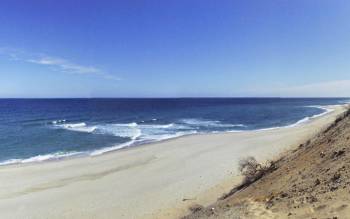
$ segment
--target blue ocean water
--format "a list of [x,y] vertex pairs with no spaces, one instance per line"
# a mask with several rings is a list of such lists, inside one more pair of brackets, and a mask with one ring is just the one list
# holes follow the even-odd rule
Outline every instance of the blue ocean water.
[[326,113],[324,106],[342,104],[349,100],[343,98],[323,99],[251,98],[174,98],[172,99],[0,99],[0,164],[21,163],[54,159],[70,156],[97,155],[109,151],[131,146],[173,138],[179,136],[197,133],[202,133],[255,130],[294,125],[304,122],[313,117]]

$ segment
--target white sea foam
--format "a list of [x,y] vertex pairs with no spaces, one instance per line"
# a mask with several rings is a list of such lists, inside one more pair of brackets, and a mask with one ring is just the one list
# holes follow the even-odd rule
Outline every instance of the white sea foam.
[[[190,118],[192,119],[184,119],[180,120],[181,124],[176,124],[172,123],[166,124],[143,124],[145,123],[138,124],[134,122],[129,123],[105,124],[89,126],[84,122],[78,123],[67,123],[54,125],[71,131],[86,132],[97,134],[113,135],[124,138],[129,138],[130,141],[116,146],[110,147],[113,150],[134,144],[135,142],[152,141],[158,141],[194,133],[199,127],[216,128],[224,128],[247,127],[243,124],[229,124],[214,120],[207,120]],[[329,106],[306,106],[309,107],[318,108],[323,110],[323,112],[319,114],[308,117],[305,117],[290,125],[273,127],[261,129],[261,131],[292,127],[306,123],[312,119],[322,116],[333,111]],[[240,132],[244,130],[227,130],[227,132]],[[218,132],[216,129],[213,133]],[[61,121],[65,122],[65,120],[58,120]]]
[[238,127],[246,127],[245,125],[241,124],[233,124],[221,123],[220,121],[212,120],[193,119],[192,119],[182,119],[181,122],[192,126],[210,127],[214,127],[213,128],[217,127],[221,128]]
[[[196,133],[195,131],[187,133],[183,132],[179,132],[174,134],[153,135],[145,135],[142,139],[136,140],[137,136],[132,136],[132,140],[124,143],[118,144],[114,146],[97,149],[92,151],[72,152],[59,152],[41,155],[34,156],[29,158],[21,159],[11,159],[0,162],[0,166],[4,165],[19,164],[31,163],[62,159],[65,158],[77,156],[81,155],[82,156],[86,155],[91,156],[95,156],[103,154],[109,152],[117,150],[134,145],[136,143],[140,144],[145,143],[155,142],[168,139],[182,136],[188,134],[192,134]],[[132,125],[128,127],[133,127]]]
[[192,131],[182,131],[171,133],[166,133],[160,134],[160,133],[144,135],[145,136],[140,137],[140,141],[151,142],[156,142],[169,139],[175,138],[187,135],[189,135],[199,133],[195,130],[190,130]]
[[293,127],[307,122],[311,120],[325,115],[329,113],[334,111],[334,109],[330,107],[338,106],[337,105],[325,106],[315,105],[311,105],[313,106],[307,106],[305,107],[317,108],[322,110],[324,111],[320,113],[309,117],[306,117],[302,119],[291,125],[287,126],[288,127]]
[[314,119],[325,115],[329,113],[334,111],[334,109],[330,107],[338,106],[336,105],[323,106],[319,105],[313,105],[309,106],[304,106],[307,107],[322,109],[324,111],[320,113],[312,116],[306,117],[303,118],[292,124],[284,126],[279,126],[267,128],[265,128],[257,130],[258,131],[265,131],[277,129],[284,128],[289,128],[298,126],[302,124],[304,124]]
[[21,164],[36,162],[40,162],[52,160],[57,160],[69,157],[81,155],[85,154],[85,152],[78,152],[72,151],[74,152],[59,152],[42,155],[39,155],[28,158],[20,159],[11,159],[0,162],[0,165]]
[[51,122],[51,124],[56,125],[63,124],[67,121],[65,120],[55,120]]
[[141,131],[136,123],[129,123],[127,124],[112,124],[98,125],[96,131],[97,134],[103,134],[112,135],[120,137],[127,138],[135,139],[141,135]]
[[52,124],[57,124],[64,123],[67,121],[64,119],[62,120],[58,120],[52,121]]
[[189,130],[193,128],[187,126],[178,124],[171,123],[167,124],[137,124],[136,122],[128,123],[104,124],[94,125],[90,125],[90,126],[83,122],[79,123],[72,123],[56,124],[55,127],[65,129],[70,131],[85,132],[97,134],[111,135],[124,138],[129,138],[132,140],[146,139],[151,140],[156,140],[159,138],[166,138],[163,136],[171,135],[175,135],[179,131]]
[[57,127],[73,131],[82,132],[84,132],[91,133],[95,131],[97,127],[95,126],[87,126],[87,124],[83,122],[79,123],[67,123],[55,125],[55,127]]
[[109,152],[122,149],[123,148],[133,145],[135,142],[135,140],[131,140],[131,141],[124,143],[109,147],[107,147],[95,150],[89,153],[90,156],[95,156],[103,154]]
[[123,137],[129,137],[131,140],[127,142],[113,146],[100,149],[98,149],[90,153],[91,157],[112,151],[117,150],[137,144],[141,144],[155,142],[178,137],[185,135],[197,133],[193,130],[185,131],[178,131],[181,130],[186,130],[187,126],[179,125],[173,123],[167,124],[143,124],[129,123],[127,124],[109,124],[98,126],[96,133],[101,131],[105,134],[112,134],[116,136]]
[[308,106],[306,107],[317,108],[325,111],[321,113],[313,116],[309,118],[316,118],[324,115],[334,111],[334,109],[330,107],[341,106],[339,105],[324,106],[316,105],[311,105],[313,106]]
[[7,160],[0,162],[0,166],[7,165],[16,164],[21,162],[21,159],[11,159]]
[[83,123],[73,123],[60,125],[66,128],[73,128],[71,129],[75,128],[84,127],[86,126],[86,123],[82,122]]
[[133,139],[133,140],[120,144],[114,145],[116,146],[107,147],[95,150],[89,153],[90,156],[95,156],[103,154],[109,152],[122,149],[133,145],[137,143],[139,144],[155,142],[161,141],[174,138],[197,133],[196,131],[192,131],[188,132],[178,132],[174,134],[155,135],[153,136],[150,135],[146,136],[143,137],[138,140]]
[[[56,153],[44,155],[40,155],[25,159],[13,159],[2,162],[0,165],[4,165],[20,163],[39,162],[48,160],[59,159],[67,157],[74,156],[81,154],[86,154],[90,156],[95,156],[127,147],[137,144],[141,144],[161,141],[187,135],[199,133],[192,127],[226,128],[235,127],[247,127],[242,124],[226,124],[219,121],[195,119],[183,119],[180,124],[168,123],[170,124],[138,124],[135,122],[130,123],[110,124],[88,126],[85,122],[77,123],[66,123],[62,120],[58,120],[54,126],[73,131],[88,132],[96,134],[104,134],[117,136],[121,137],[130,138],[130,141],[112,146],[94,150],[93,151],[85,152]],[[313,119],[324,115],[333,111],[329,106],[306,106],[322,109],[324,112],[312,116],[303,118],[291,125],[261,129],[256,131],[263,131],[297,126],[308,122]],[[242,130],[229,130],[226,132],[242,132]],[[221,131],[214,131],[211,133],[216,133]]]

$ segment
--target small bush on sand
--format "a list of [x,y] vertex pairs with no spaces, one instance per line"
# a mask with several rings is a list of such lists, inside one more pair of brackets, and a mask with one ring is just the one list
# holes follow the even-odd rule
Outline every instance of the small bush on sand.
[[250,156],[240,160],[239,159],[238,168],[240,172],[244,177],[246,179],[243,181],[254,181],[254,178],[255,180],[257,173],[258,175],[262,166],[259,164],[255,158]]
[[269,172],[276,167],[275,166],[274,162],[267,162],[267,164],[262,164],[258,163],[256,159],[254,157],[250,156],[240,160],[238,166],[240,172],[244,177],[243,184],[249,184],[254,182],[259,179],[268,172]]
[[229,193],[223,195],[220,199],[225,199],[230,196],[239,191],[247,187],[251,184],[263,177],[265,175],[277,169],[276,162],[272,161],[269,161],[263,164],[257,162],[257,161],[254,157],[250,156],[239,160],[238,167],[238,168],[243,177],[244,177],[242,182],[231,190]]
[[195,213],[200,211],[204,209],[205,208],[201,205],[197,204],[194,204],[190,206],[189,209],[192,213]]

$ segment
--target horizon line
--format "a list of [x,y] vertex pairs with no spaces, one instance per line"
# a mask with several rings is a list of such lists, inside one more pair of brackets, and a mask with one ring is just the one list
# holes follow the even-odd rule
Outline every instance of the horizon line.
[[266,96],[261,97],[251,96],[235,96],[227,97],[229,96],[205,97],[196,97],[192,96],[186,97],[158,97],[154,96],[156,97],[0,97],[0,101],[2,99],[235,99],[245,99],[243,98],[250,99],[265,99],[269,98],[274,99],[303,99],[301,98],[308,99],[323,99],[344,98],[350,98],[350,96],[348,97],[340,97],[342,96],[336,97],[318,97],[308,96],[302,97],[294,96],[296,97]]

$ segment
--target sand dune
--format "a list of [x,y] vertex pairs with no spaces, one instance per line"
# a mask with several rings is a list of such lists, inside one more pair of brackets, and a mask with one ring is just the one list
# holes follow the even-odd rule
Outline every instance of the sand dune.
[[317,218],[349,218],[350,212],[349,204],[350,154],[350,111],[347,111],[326,129],[321,132],[311,139],[285,154],[275,161],[273,168],[259,179],[251,184],[247,184],[239,189],[233,189],[226,196],[206,207],[197,206],[193,212],[185,217],[187,219],[218,219],[247,218],[251,219],[272,218],[281,219],[285,218],[292,219]]

